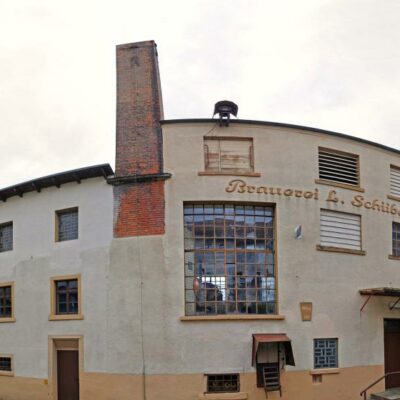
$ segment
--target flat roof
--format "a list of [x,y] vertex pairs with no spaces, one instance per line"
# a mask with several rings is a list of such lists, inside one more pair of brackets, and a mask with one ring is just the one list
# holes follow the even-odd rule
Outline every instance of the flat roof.
[[[228,124],[244,124],[257,125],[298,129],[311,132],[324,134],[341,138],[355,141],[398,154],[400,154],[400,150],[371,141],[357,137],[337,132],[322,129],[299,125],[293,124],[275,122],[267,121],[251,120],[235,119],[231,119]],[[219,119],[209,118],[197,119],[178,119],[164,120],[159,122],[163,125],[171,124],[198,123],[219,123]]]
[[81,183],[81,180],[103,176],[105,179],[114,174],[113,170],[109,164],[102,164],[71,170],[46,176],[21,183],[1,189],[0,190],[0,200],[6,201],[9,197],[18,196],[23,197],[23,194],[34,191],[40,192],[42,189],[54,186],[59,187],[63,184],[74,182]]

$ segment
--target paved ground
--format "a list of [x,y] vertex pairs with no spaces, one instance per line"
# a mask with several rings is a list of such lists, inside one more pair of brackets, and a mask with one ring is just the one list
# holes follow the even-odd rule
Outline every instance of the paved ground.
[[371,395],[371,400],[400,400],[400,388],[391,388],[393,389],[389,389],[383,392],[377,393]]

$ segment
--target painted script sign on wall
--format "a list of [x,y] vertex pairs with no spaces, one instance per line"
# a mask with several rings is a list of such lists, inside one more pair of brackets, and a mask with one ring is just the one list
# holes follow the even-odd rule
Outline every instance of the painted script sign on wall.
[[[308,200],[312,199],[317,200],[323,197],[328,202],[345,204],[345,201],[340,198],[336,190],[330,190],[324,195],[319,192],[319,189],[307,190],[295,188],[288,188],[264,186],[258,186],[247,184],[243,179],[234,179],[229,182],[225,189],[226,192],[231,193],[239,193],[262,194],[270,196],[279,196],[289,198],[300,198]],[[394,203],[390,203],[377,199],[367,199],[362,195],[358,194],[353,196],[350,202],[353,206],[360,208],[362,207],[369,210],[400,216],[400,206]]]

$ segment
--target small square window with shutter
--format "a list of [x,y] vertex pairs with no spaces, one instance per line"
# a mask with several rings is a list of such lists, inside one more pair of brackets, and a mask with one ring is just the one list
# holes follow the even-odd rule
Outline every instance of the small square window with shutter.
[[253,138],[239,138],[205,137],[204,142],[205,170],[209,172],[222,173],[238,172],[239,173],[254,172],[253,153]]
[[13,224],[12,222],[8,222],[0,225],[0,252],[9,251],[13,249]]
[[390,167],[390,194],[397,197],[400,197],[400,168],[392,165]]
[[361,250],[361,216],[353,214],[339,212],[321,209],[320,218],[320,242],[321,246],[333,247],[338,248],[352,250]]
[[56,211],[56,241],[64,241],[78,239],[78,208],[72,208],[68,209]]
[[319,179],[336,183],[355,186],[359,186],[360,182],[359,177],[359,157],[360,156],[340,151],[323,148],[319,148]]

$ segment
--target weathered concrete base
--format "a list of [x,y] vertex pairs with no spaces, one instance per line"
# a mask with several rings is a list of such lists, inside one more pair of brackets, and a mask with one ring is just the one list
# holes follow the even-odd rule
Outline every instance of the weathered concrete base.
[[[233,400],[234,399],[265,400],[264,389],[256,387],[256,373],[244,373],[240,375],[240,393],[211,395],[205,396],[206,382],[203,374],[194,374],[148,375],[144,377],[139,375],[85,372],[80,376],[80,386],[81,400],[150,400],[184,400],[217,399]],[[341,368],[339,373],[322,375],[322,383],[314,384],[312,375],[307,371],[282,372],[282,398],[279,397],[279,392],[270,392],[268,398],[272,400],[338,400],[351,400],[358,399],[361,390],[383,373],[383,366]],[[49,393],[49,387],[47,380],[17,377],[0,377],[0,400],[55,400]],[[384,390],[384,384],[382,383],[374,388],[375,393]],[[394,400],[400,397],[387,397],[387,399]]]

